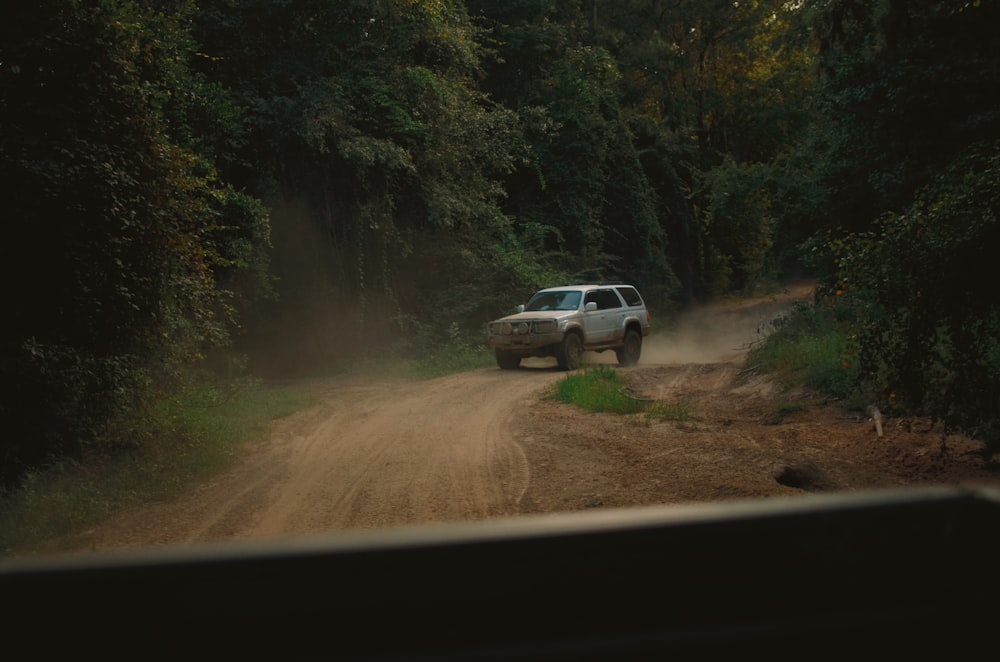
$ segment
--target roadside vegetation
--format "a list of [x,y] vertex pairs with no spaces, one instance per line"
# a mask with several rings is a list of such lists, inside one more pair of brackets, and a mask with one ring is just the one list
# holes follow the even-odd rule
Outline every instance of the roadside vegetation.
[[217,387],[194,388],[162,402],[150,409],[150,417],[142,426],[147,438],[141,443],[126,447],[94,448],[84,463],[66,459],[45,470],[29,473],[20,489],[0,500],[0,556],[16,556],[30,551],[39,544],[83,530],[129,508],[173,497],[198,480],[206,478],[228,467],[242,450],[265,436],[270,422],[309,406],[313,401],[310,395],[293,390],[246,384],[224,390]]
[[800,383],[860,410],[875,406],[883,413],[928,416],[951,430],[960,431],[985,441],[987,455],[1000,451],[1000,299],[995,288],[996,269],[988,266],[995,246],[1000,245],[1000,144],[972,146],[917,193],[914,202],[902,212],[885,214],[871,230],[829,238],[817,246],[815,254],[831,264],[826,278],[820,283],[814,304],[796,306],[789,315],[777,321],[775,331],[749,353],[748,365],[768,370],[785,380]]
[[852,344],[853,321],[837,318],[838,307],[829,302],[816,304],[799,302],[786,314],[772,321],[772,328],[764,339],[750,349],[747,355],[745,371],[761,371],[769,373],[786,385],[801,385],[844,403],[848,408],[863,409],[872,403],[872,395],[860,384],[856,347]]
[[448,341],[444,344],[428,343],[429,349],[420,352],[417,357],[404,360],[398,364],[402,376],[415,379],[427,379],[476,369],[496,366],[493,350],[487,346],[481,337],[466,337],[456,324],[451,326]]

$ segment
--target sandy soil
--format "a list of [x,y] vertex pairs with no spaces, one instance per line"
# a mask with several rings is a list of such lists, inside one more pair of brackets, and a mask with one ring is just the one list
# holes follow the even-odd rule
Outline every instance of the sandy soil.
[[[979,442],[956,436],[945,437],[923,420],[885,420],[881,437],[870,420],[803,391],[783,391],[767,378],[744,370],[745,348],[766,333],[768,323],[794,300],[812,295],[803,286],[752,302],[715,306],[687,314],[671,332],[647,338],[639,366],[621,371],[632,395],[684,405],[692,414],[679,422],[584,412],[546,399],[549,387],[564,375],[551,360],[529,360],[517,371],[485,369],[424,382],[369,381],[358,377],[301,385],[321,392],[322,404],[277,422],[269,439],[252,446],[231,470],[171,501],[128,513],[73,540],[60,541],[55,551],[95,551],[248,539],[271,539],[325,532],[642,505],[786,497],[811,493],[931,484],[1000,484],[1000,475],[984,463]],[[613,363],[613,353],[586,356],[591,362]]]

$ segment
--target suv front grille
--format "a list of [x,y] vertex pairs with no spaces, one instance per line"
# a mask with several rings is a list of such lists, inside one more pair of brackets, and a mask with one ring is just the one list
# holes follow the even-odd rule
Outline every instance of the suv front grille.
[[548,320],[544,321],[538,321],[533,324],[533,332],[539,334],[547,334],[554,333],[557,329],[557,325],[555,321]]
[[526,321],[513,323],[509,322],[494,322],[489,325],[489,332],[493,335],[527,335],[532,333],[537,334],[545,334],[554,333],[557,329],[556,321],[548,320],[541,321]]

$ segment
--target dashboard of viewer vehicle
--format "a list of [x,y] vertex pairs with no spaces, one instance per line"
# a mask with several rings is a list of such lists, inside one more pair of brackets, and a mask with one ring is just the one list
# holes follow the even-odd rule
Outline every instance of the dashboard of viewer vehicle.
[[697,654],[700,658],[734,654],[794,652],[823,657],[886,650],[895,656],[943,651],[953,658],[988,645],[996,620],[1000,578],[993,570],[1000,537],[1000,495],[996,491],[941,487],[736,503],[633,509],[350,533],[261,544],[226,544],[114,554],[41,558],[0,564],[1,617],[8,633],[43,629],[58,634],[34,644],[39,654],[86,653],[134,659],[138,640],[145,658],[400,660],[603,660],[663,659],[670,654]]

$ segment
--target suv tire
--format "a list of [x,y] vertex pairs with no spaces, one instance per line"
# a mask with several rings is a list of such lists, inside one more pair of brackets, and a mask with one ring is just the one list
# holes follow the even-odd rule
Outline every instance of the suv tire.
[[495,356],[497,364],[501,369],[510,370],[519,368],[521,361],[521,357],[510,352],[497,348],[495,351]]
[[567,332],[564,338],[556,353],[556,356],[559,367],[564,370],[576,370],[582,365],[583,343],[581,338],[576,332]]
[[642,337],[638,332],[633,329],[628,329],[625,334],[622,347],[616,350],[616,355],[620,366],[627,367],[634,366],[639,362],[642,346]]

